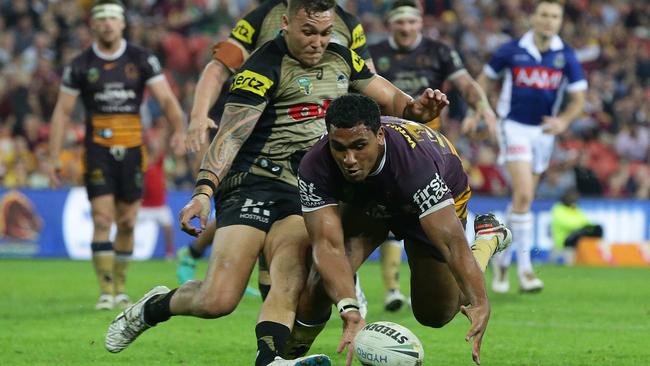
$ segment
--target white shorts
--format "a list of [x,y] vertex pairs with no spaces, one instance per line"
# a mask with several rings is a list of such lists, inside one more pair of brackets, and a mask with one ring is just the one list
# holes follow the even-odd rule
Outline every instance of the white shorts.
[[153,221],[157,222],[160,226],[171,226],[173,223],[173,219],[171,210],[169,206],[165,205],[166,206],[152,207],[140,207],[138,211],[138,215],[137,220],[142,221]]
[[499,163],[501,164],[512,161],[526,161],[531,162],[534,174],[541,174],[548,168],[553,150],[555,137],[552,135],[544,133],[541,126],[532,126],[505,119],[499,125],[499,142],[500,146]]

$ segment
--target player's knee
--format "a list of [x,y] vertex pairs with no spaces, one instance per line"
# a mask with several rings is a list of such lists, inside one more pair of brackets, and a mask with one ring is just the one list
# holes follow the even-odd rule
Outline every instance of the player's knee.
[[516,211],[527,211],[532,203],[534,198],[534,194],[530,192],[514,192],[513,195],[512,209]]
[[118,219],[116,223],[117,224],[117,228],[119,232],[128,234],[133,233],[135,225],[135,218],[127,217],[118,218]]
[[97,213],[93,213],[92,220],[93,218],[93,223],[95,231],[106,231],[110,230],[112,224],[112,220],[110,216],[101,212],[95,212]]
[[415,308],[413,312],[417,321],[422,325],[434,328],[440,328],[444,326],[448,323],[453,319],[457,312],[458,311],[446,310],[442,310],[434,311],[430,310],[426,311],[416,311]]
[[208,318],[213,319],[228,315],[234,311],[239,301],[239,297],[231,296],[226,293],[221,293],[223,294],[213,295],[208,297],[204,296],[199,301],[199,307],[198,312],[202,318]]

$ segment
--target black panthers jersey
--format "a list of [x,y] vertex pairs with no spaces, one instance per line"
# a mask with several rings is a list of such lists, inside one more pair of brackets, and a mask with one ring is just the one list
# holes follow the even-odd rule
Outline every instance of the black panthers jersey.
[[304,154],[326,131],[324,119],[327,108],[332,100],[347,93],[349,89],[362,92],[375,76],[367,67],[363,59],[352,50],[338,44],[330,43],[318,65],[307,68],[289,54],[284,37],[281,33],[272,41],[265,44],[253,54],[234,77],[226,105],[237,105],[255,108],[263,112],[253,132],[241,148],[232,165],[231,172],[244,172],[260,176],[279,180],[297,187],[296,173],[299,162]]
[[[246,50],[251,53],[265,43],[275,38],[280,30],[281,26],[282,15],[287,13],[287,6],[286,1],[280,0],[268,0],[239,20],[231,32],[230,37],[243,45]],[[334,20],[332,33],[330,42],[339,44],[352,49],[365,60],[370,59],[368,48],[366,42],[366,37],[362,25],[357,17],[344,11],[338,4],[335,9],[336,13]]]
[[64,70],[61,91],[75,95],[79,95],[86,110],[86,142],[107,146],[121,146],[129,148],[142,145],[142,129],[139,111],[146,85],[164,78],[158,58],[146,51],[123,40],[120,49],[115,55],[106,55],[99,51],[95,44],[76,57]]
[[463,63],[458,53],[445,44],[422,36],[421,42],[415,48],[408,50],[398,49],[393,40],[389,39],[369,47],[377,72],[403,91],[413,97],[417,97],[428,87],[435,89],[440,89],[446,80],[452,78],[459,73],[465,71]]

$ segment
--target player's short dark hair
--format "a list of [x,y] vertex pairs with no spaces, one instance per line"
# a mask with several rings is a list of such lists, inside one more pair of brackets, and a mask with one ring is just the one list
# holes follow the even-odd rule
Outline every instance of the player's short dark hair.
[[419,9],[419,7],[415,0],[398,0],[392,3],[391,10],[393,10],[403,6],[407,6],[417,8]]
[[327,11],[333,9],[336,5],[336,0],[288,0],[288,16],[294,16],[302,9],[304,9],[308,16],[309,16],[315,13]]
[[350,93],[337,98],[329,106],[327,110],[325,120],[328,132],[331,126],[338,128],[352,128],[359,125],[367,126],[376,135],[381,125],[380,117],[381,115],[379,106],[374,100],[366,96],[358,94]]

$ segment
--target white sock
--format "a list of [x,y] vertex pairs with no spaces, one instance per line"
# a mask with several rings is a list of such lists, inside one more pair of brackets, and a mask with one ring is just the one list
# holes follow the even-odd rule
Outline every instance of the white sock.
[[533,218],[532,213],[528,212],[523,214],[517,213],[510,213],[509,218],[509,222],[513,237],[513,241],[512,246],[516,249],[518,273],[520,278],[525,273],[533,272],[531,260],[531,251],[533,243],[534,234],[533,229]]

